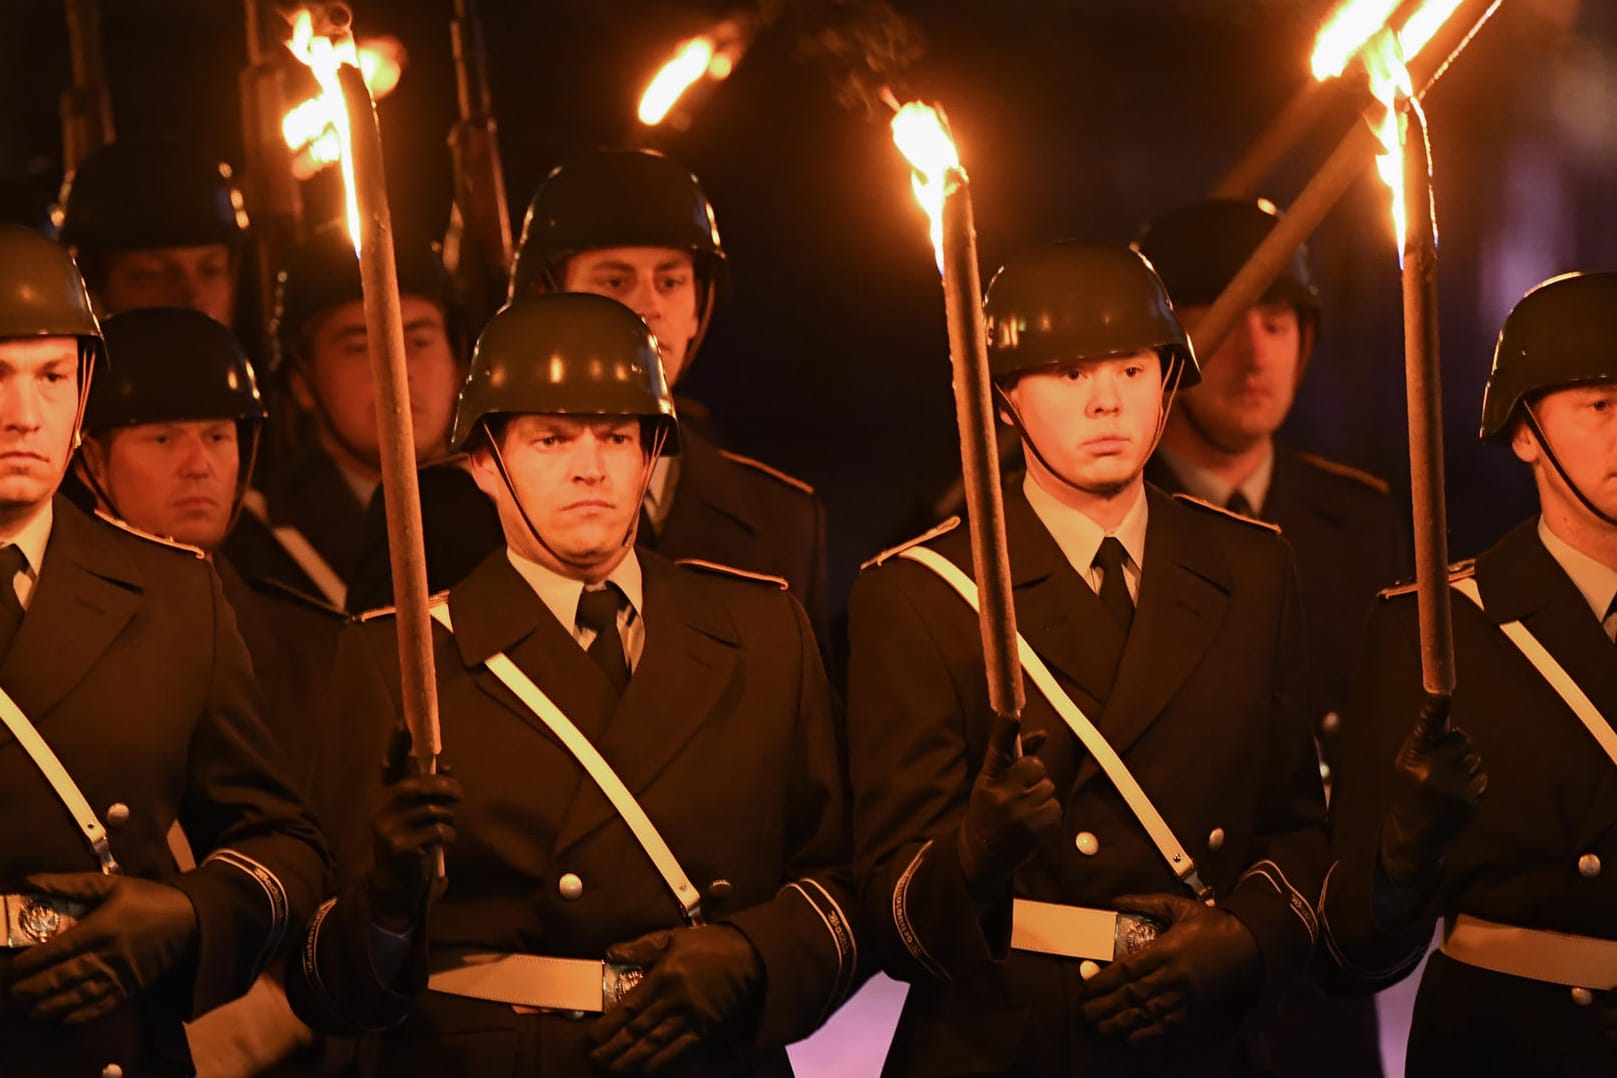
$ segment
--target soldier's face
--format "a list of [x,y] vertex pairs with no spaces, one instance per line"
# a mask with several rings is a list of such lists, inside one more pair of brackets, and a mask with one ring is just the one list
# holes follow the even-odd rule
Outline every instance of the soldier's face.
[[[1227,338],[1211,356],[1200,356],[1202,383],[1181,393],[1179,407],[1187,411],[1197,431],[1225,452],[1241,452],[1271,437],[1284,421],[1293,403],[1300,368],[1302,333],[1297,313],[1288,303],[1252,307],[1235,325]],[[1195,328],[1210,308],[1192,305],[1178,311],[1183,325],[1194,336]]]
[[0,339],[0,519],[29,515],[54,495],[70,457],[79,404],[78,341],[70,337]]
[[111,252],[104,255],[106,278],[99,297],[107,315],[134,309],[161,306],[190,308],[201,312],[227,326],[232,326],[236,287],[234,263],[229,247],[223,244]]
[[609,248],[588,251],[568,259],[563,287],[566,291],[595,293],[613,299],[634,310],[644,319],[658,340],[665,375],[670,386],[676,384],[687,363],[690,346],[699,329],[698,291],[692,258],[688,253],[671,248]]
[[237,423],[229,420],[201,420],[137,425],[112,431],[105,437],[85,441],[84,462],[113,503],[106,507],[137,528],[212,551],[225,538],[235,497],[240,464]]
[[[1617,381],[1558,389],[1545,394],[1533,404],[1534,413],[1555,455],[1584,496],[1608,516],[1617,518]],[[1518,457],[1532,465],[1544,510],[1549,514],[1559,513],[1577,520],[1588,515],[1549,462],[1536,438],[1524,423],[1518,422],[1512,446]]]
[[[293,392],[301,407],[314,411],[327,429],[327,448],[337,455],[351,455],[370,470],[379,467],[379,443],[375,415],[375,393],[363,303],[355,300],[320,315],[308,336],[305,353],[292,378]],[[443,456],[461,375],[450,344],[441,307],[419,296],[401,296],[411,412],[418,460]]]
[[1053,479],[1087,493],[1110,497],[1137,480],[1153,447],[1161,414],[1163,391],[1161,361],[1154,351],[1143,351],[1132,355],[1079,361],[1063,368],[1024,375],[1006,392],[1021,419],[1024,431],[1058,474],[1050,477],[1034,452],[1027,455],[1029,469],[1046,481]]
[[[473,474],[479,486],[497,505],[509,546],[522,555],[570,575],[585,565],[607,573],[625,556],[624,537],[639,515],[641,489],[647,461],[640,421],[635,418],[578,418],[556,415],[518,415],[507,421],[501,441],[501,457],[521,505],[517,507],[486,446],[473,454]],[[523,518],[523,511],[553,551],[570,564],[561,564],[535,540]]]

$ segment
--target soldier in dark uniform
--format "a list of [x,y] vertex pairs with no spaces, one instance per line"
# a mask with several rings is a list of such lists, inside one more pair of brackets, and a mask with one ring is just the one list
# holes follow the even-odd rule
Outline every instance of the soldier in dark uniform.
[[[241,994],[278,950],[290,920],[306,916],[324,891],[327,863],[321,837],[281,773],[248,658],[215,573],[194,553],[86,516],[56,494],[74,444],[90,375],[103,346],[82,280],[64,251],[34,232],[7,227],[0,234],[0,548],[6,583],[0,594],[0,686],[19,709],[0,736],[0,817],[11,823],[0,840],[0,887],[8,919],[0,969],[0,1072],[10,1077],[187,1075],[191,1067],[180,1020]],[[165,837],[178,821],[202,862],[189,872],[176,873]]]
[[884,1074],[1252,1074],[1241,1036],[1247,1021],[1307,964],[1316,937],[1313,907],[1326,859],[1323,798],[1307,719],[1300,615],[1290,554],[1272,527],[1149,488],[1141,476],[1175,385],[1196,383],[1196,362],[1161,284],[1140,256],[1122,247],[1071,243],[1041,249],[1008,263],[989,288],[990,365],[1003,411],[1021,433],[1030,472],[1004,492],[1017,626],[1059,686],[1117,753],[1166,824],[1151,838],[1130,803],[1035,682],[1028,685],[1021,749],[989,708],[977,616],[926,558],[971,573],[968,535],[953,522],[868,564],[852,595],[849,726],[858,876],[885,970],[912,985]]
[[[226,551],[243,571],[322,596],[331,604],[356,611],[389,601],[391,592],[372,381],[359,265],[350,240],[340,232],[324,232],[293,253],[280,277],[275,333],[281,355],[277,370],[310,428],[303,444],[280,455],[246,497],[247,515],[266,527],[247,524],[227,542]],[[450,296],[449,282],[436,250],[425,240],[401,234],[396,243],[411,403],[431,587],[439,590],[459,581],[499,540],[498,522],[466,473],[464,460],[448,454],[447,441],[455,394],[464,372],[467,327]]]
[[232,326],[248,222],[243,197],[232,178],[231,167],[192,143],[168,139],[124,139],[107,145],[88,156],[65,180],[54,216],[61,240],[75,257],[99,310],[105,315],[150,306],[181,306],[199,310],[225,325]]
[[[581,155],[554,170],[536,192],[528,210],[512,274],[512,297],[564,290],[592,292],[618,300],[641,314],[658,338],[669,383],[676,387],[695,357],[728,272],[714,212],[698,180],[675,161],[650,150],[598,150]],[[682,453],[659,464],[648,492],[638,543],[669,557],[712,560],[786,578],[822,637],[828,623],[824,509],[811,486],[763,463],[722,448],[708,424],[697,421],[701,407],[681,397]]]
[[[1320,309],[1304,249],[1298,251],[1260,301],[1248,310],[1216,353],[1201,356],[1203,382],[1184,393],[1145,472],[1148,480],[1168,492],[1184,492],[1279,526],[1296,556],[1308,648],[1310,704],[1327,787],[1351,679],[1351,669],[1376,592],[1408,572],[1401,526],[1385,482],[1356,469],[1278,444],[1275,435],[1286,418],[1317,339]],[[1271,203],[1213,200],[1182,207],[1155,220],[1135,243],[1163,279],[1183,323],[1191,332],[1279,217]],[[1371,998],[1336,1000],[1306,982],[1278,1015],[1265,1040],[1271,1065],[1282,1078],[1361,1078],[1381,1072],[1375,1006]]]
[[1374,614],[1365,662],[1350,709],[1333,812],[1336,864],[1322,898],[1322,952],[1340,978],[1370,989],[1399,980],[1416,965],[1440,916],[1445,938],[1421,977],[1405,1069],[1412,1076],[1468,1074],[1591,1075],[1617,1073],[1617,894],[1609,868],[1617,859],[1617,609],[1617,312],[1617,273],[1555,277],[1530,292],[1508,316],[1483,401],[1481,438],[1512,450],[1533,472],[1542,511],[1451,576],[1457,685],[1451,701],[1457,728],[1444,726],[1444,703],[1423,698],[1416,600],[1410,587],[1388,589]]
[[[513,300],[483,331],[456,414],[454,445],[471,447],[477,483],[498,507],[508,544],[436,603],[435,649],[443,745],[465,790],[443,893],[423,920],[377,917],[374,888],[346,887],[310,928],[294,1002],[311,1021],[357,1030],[404,1022],[381,1038],[381,1074],[500,1074],[556,1076],[651,1072],[690,1075],[790,1075],[784,1046],[814,1030],[856,985],[863,947],[854,935],[845,790],[827,681],[805,613],[780,580],[707,564],[688,569],[631,544],[644,489],[657,454],[683,447],[653,337],[630,309],[595,295],[557,294]],[[354,743],[333,757],[339,781],[352,793],[354,770],[377,758],[398,720],[396,631],[386,612],[351,629],[340,647],[334,705]],[[351,873],[368,863],[367,846],[339,841],[339,861]],[[626,788],[630,803],[609,799],[594,749]],[[603,974],[631,988],[604,1014]],[[553,700],[577,736],[563,734],[533,694]],[[640,805],[658,839],[633,821]],[[406,893],[390,910],[416,908]]]

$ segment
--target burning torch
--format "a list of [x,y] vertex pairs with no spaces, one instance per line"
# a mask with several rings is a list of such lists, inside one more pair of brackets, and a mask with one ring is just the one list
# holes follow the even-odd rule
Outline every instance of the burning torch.
[[980,592],[979,623],[984,652],[990,706],[999,717],[1020,719],[1024,698],[1001,488],[991,383],[989,374],[973,211],[969,182],[941,111],[916,101],[902,106],[890,100],[896,111],[891,124],[894,141],[914,169],[913,186],[917,198],[930,219],[932,240],[943,284],[974,574]]
[[459,120],[450,132],[455,194],[444,247],[446,265],[478,325],[503,303],[513,252],[510,218],[480,21],[474,0],[455,0],[450,29],[456,77]]
[[110,96],[105,80],[100,31],[100,15],[97,0],[66,0],[65,9],[69,43],[72,84],[61,96],[59,108],[62,126],[63,171],[70,173],[90,154],[113,141],[115,137]]
[[626,145],[639,146],[651,130],[663,124],[683,97],[698,83],[720,83],[729,76],[745,51],[752,32],[750,21],[733,17],[720,23],[707,32],[682,42],[647,84],[637,107],[637,124],[625,140]]

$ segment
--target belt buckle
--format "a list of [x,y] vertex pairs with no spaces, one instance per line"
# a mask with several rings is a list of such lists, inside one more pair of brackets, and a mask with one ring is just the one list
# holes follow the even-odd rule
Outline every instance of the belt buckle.
[[78,920],[88,912],[87,905],[69,900],[41,894],[20,894],[5,896],[7,948],[24,948],[44,943],[77,924]]
[[1119,911],[1116,916],[1116,930],[1114,944],[1114,961],[1148,948],[1167,926],[1156,919],[1142,914]]
[[644,967],[608,962],[602,962],[602,981],[603,1013],[612,1009],[644,979]]

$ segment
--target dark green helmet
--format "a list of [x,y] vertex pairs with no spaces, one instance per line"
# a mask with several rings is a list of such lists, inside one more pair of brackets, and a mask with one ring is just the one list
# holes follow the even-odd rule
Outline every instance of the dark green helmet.
[[656,339],[639,315],[614,300],[586,293],[557,293],[515,299],[494,316],[477,340],[468,375],[456,406],[450,446],[462,450],[486,417],[504,414],[556,414],[582,416],[639,416],[652,421],[665,432],[664,453],[677,453],[678,437],[674,401],[662,370]]
[[243,198],[229,166],[193,143],[168,139],[125,139],[109,144],[90,155],[65,179],[53,217],[63,243],[78,251],[133,250],[223,244],[238,248],[249,226]]
[[570,256],[586,250],[620,247],[661,247],[690,252],[707,295],[699,302],[706,310],[714,286],[722,283],[726,260],[712,207],[697,178],[679,163],[653,150],[597,150],[580,155],[553,170],[538,188],[527,211],[511,275],[510,298],[558,290],[561,264]]
[[[87,359],[104,355],[101,332],[83,280],[69,254],[61,246],[35,231],[19,225],[0,225],[0,338],[75,337],[82,343],[81,354]],[[87,378],[89,371],[83,368],[80,373]]]
[[1518,405],[1538,392],[1577,384],[1617,380],[1617,273],[1569,273],[1548,279],[1528,292],[1507,317],[1497,343],[1492,367],[1484,392],[1480,438],[1487,441],[1508,438]]
[[187,308],[153,308],[128,311],[109,318],[103,327],[109,366],[94,382],[86,407],[83,430],[92,435],[123,426],[195,420],[233,420],[259,423],[268,417],[251,365],[231,331],[205,315]]
[[1155,350],[1162,357],[1165,380],[1176,362],[1181,365],[1180,388],[1196,385],[1201,379],[1192,346],[1157,275],[1139,253],[1121,245],[1069,241],[1044,246],[1013,258],[1000,269],[989,285],[985,308],[990,371],[995,381],[1080,360]]
[[[1132,246],[1148,259],[1178,307],[1212,305],[1281,217],[1278,209],[1268,200],[1245,201],[1213,199],[1178,207],[1151,222]],[[1310,324],[1317,322],[1319,310],[1318,292],[1312,281],[1305,247],[1299,247],[1259,303],[1288,303]]]

